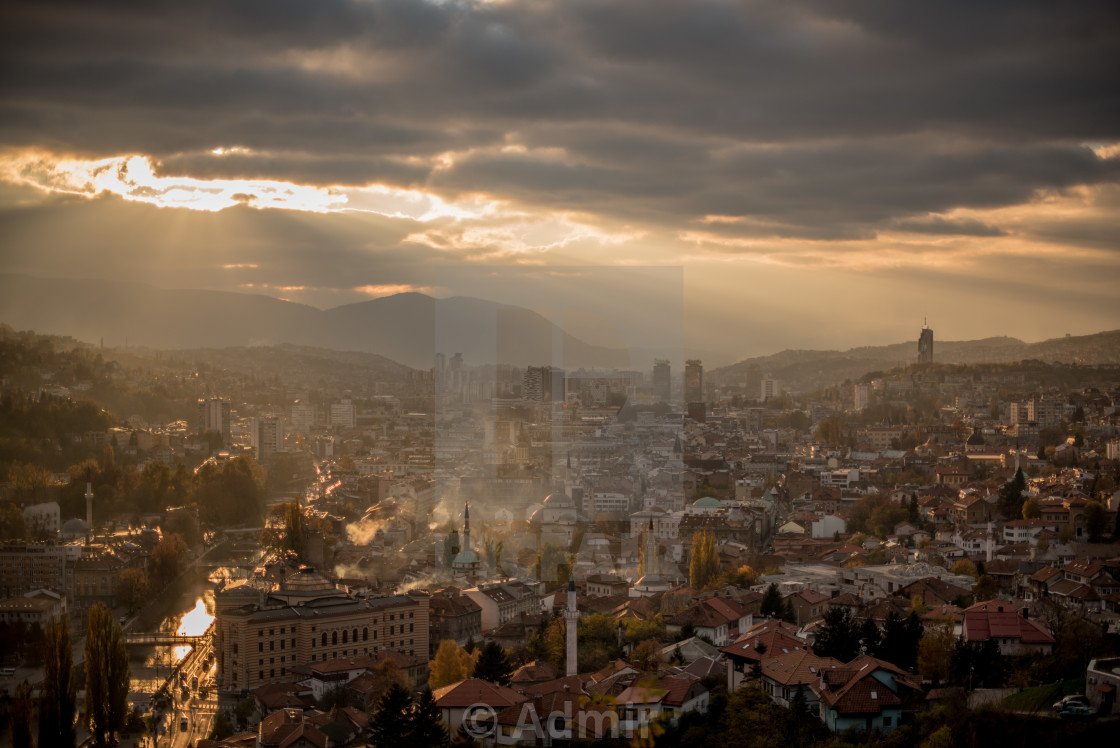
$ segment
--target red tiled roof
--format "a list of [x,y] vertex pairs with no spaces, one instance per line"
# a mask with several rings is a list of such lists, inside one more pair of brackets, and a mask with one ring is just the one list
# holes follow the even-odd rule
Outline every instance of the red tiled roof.
[[965,640],[969,642],[978,641],[982,642],[992,638],[1003,639],[1015,639],[1024,644],[1054,644],[1054,638],[1038,622],[1024,617],[1014,610],[978,609],[978,605],[965,610],[964,625]]
[[436,690],[433,695],[439,708],[461,708],[476,704],[485,704],[500,709],[520,703],[526,700],[525,696],[511,689],[493,684],[487,681],[475,678],[470,678]]

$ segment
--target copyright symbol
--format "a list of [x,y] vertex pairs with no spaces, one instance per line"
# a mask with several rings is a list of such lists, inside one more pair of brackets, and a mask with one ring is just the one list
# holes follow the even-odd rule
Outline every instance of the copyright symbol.
[[467,707],[464,713],[463,726],[464,731],[473,738],[484,738],[490,735],[493,729],[493,721],[496,716],[495,710],[487,704],[477,704]]

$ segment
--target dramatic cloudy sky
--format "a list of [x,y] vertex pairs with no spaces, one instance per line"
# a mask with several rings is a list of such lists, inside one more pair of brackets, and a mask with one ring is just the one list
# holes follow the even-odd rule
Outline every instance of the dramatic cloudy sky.
[[[590,266],[679,268],[690,347],[727,350],[729,358],[787,347],[834,347],[915,339],[924,314],[942,340],[1009,334],[1032,340],[1120,327],[1120,4],[1104,2],[829,0],[666,1],[662,0],[199,0],[172,2],[8,0],[0,11],[0,269],[34,275],[127,278],[163,285],[265,293],[324,307],[409,290],[523,301],[536,288],[528,281],[483,287],[479,270],[516,266],[541,269]],[[594,290],[640,310],[657,304],[634,283]],[[589,295],[571,275],[572,299]]]

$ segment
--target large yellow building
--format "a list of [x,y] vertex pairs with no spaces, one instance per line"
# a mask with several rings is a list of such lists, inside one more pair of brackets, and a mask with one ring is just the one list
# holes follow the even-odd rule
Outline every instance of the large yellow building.
[[220,688],[227,690],[252,689],[262,684],[292,679],[292,667],[342,657],[353,657],[393,651],[427,660],[429,651],[429,599],[426,593],[415,592],[404,595],[362,597],[339,590],[321,574],[308,567],[302,567],[274,590],[264,590],[248,584],[222,590],[216,596],[215,649],[218,659]]

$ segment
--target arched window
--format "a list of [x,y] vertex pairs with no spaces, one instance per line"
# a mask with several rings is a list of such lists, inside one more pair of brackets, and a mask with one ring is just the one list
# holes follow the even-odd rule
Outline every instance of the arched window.
[[356,643],[358,640],[358,631],[356,627],[353,631],[352,637],[352,641]]
[[342,644],[346,644],[348,640],[348,632],[344,630],[343,629],[342,636]]
[[362,641],[368,641],[368,627],[362,629]]
[[332,645],[337,645],[338,643],[338,633],[339,632],[336,631],[332,632]]
[[327,634],[328,633],[324,632],[322,633],[321,642],[322,646],[327,646]]

